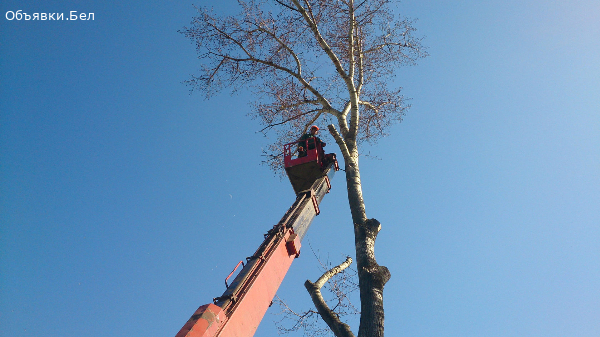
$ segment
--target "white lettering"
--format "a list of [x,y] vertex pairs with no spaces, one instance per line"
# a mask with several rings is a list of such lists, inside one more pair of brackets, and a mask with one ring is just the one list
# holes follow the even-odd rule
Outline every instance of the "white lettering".
[[[15,11],[7,11],[5,14],[5,18],[10,21],[15,20],[23,20],[27,21],[34,20],[65,20],[65,13],[26,13],[21,10]],[[66,20],[95,20],[95,13],[79,13],[76,11],[70,11],[68,17],[66,17]]]

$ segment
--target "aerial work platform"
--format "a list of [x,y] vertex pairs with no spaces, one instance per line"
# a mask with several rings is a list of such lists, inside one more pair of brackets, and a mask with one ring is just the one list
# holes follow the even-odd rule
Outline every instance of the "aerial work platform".
[[284,145],[284,167],[291,184],[297,194],[309,189],[316,180],[327,175],[326,169],[332,163],[335,171],[340,170],[334,153],[325,154],[323,148],[320,143],[315,144],[312,149],[308,146],[308,141],[305,141],[304,148],[307,149],[304,156],[298,156],[297,148],[300,142],[295,142]]

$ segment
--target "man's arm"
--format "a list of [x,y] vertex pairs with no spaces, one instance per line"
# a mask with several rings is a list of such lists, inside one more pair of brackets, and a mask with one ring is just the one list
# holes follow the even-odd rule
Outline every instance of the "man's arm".
[[320,139],[321,138],[315,137],[316,138],[316,142],[321,144],[322,147],[325,147],[326,145],[327,144]]

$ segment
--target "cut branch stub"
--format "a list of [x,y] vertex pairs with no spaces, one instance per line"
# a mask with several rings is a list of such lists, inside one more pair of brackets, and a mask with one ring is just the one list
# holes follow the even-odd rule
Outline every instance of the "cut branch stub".
[[361,305],[361,317],[358,337],[383,337],[384,327],[383,292],[384,285],[389,281],[391,274],[387,267],[379,266],[376,261],[374,252],[375,242],[377,236],[381,228],[381,224],[375,219],[369,219],[360,224],[355,224],[355,240],[357,259],[357,266],[359,278]]

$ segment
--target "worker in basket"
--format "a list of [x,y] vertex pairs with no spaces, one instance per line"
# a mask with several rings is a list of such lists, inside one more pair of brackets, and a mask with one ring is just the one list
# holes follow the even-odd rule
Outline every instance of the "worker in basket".
[[[319,143],[320,145],[319,151],[322,152],[322,148],[326,146],[326,143],[321,141],[316,135],[319,131],[319,126],[313,125],[310,129],[310,133],[307,133],[300,137],[298,144],[298,158],[307,156],[307,150],[311,150],[315,148]],[[305,148],[307,145],[308,149]]]

